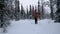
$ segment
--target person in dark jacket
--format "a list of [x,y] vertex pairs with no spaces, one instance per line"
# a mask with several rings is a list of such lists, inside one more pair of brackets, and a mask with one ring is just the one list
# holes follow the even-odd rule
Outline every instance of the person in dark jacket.
[[39,15],[38,11],[37,13],[36,11],[35,20],[35,24],[37,24],[38,19]]

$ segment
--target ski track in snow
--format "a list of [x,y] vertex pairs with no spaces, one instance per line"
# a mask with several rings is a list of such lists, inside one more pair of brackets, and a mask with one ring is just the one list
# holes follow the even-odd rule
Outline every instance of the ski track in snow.
[[55,22],[50,19],[48,19],[38,20],[38,24],[36,24],[35,25],[34,20],[30,19],[26,19],[24,20],[14,21],[16,20],[11,21],[11,26],[10,26],[7,28],[8,32],[6,33],[1,33],[2,29],[1,27],[0,29],[0,34],[60,34],[60,23],[53,23]]

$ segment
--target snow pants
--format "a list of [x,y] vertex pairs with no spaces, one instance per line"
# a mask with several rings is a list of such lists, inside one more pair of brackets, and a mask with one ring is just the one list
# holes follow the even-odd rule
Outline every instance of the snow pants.
[[37,18],[35,18],[35,24],[37,24]]

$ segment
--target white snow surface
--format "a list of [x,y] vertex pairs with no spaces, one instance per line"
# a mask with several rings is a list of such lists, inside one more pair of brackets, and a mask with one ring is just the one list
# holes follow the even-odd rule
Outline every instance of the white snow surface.
[[2,33],[1,30],[2,32],[2,28],[0,28],[0,33],[1,34],[60,34],[60,23],[54,23],[54,21],[50,19],[48,19],[38,20],[38,24],[36,24],[35,25],[34,20],[30,19],[26,19],[24,20],[14,21],[16,20],[11,21],[11,27],[10,25],[7,29],[8,32],[6,33]]

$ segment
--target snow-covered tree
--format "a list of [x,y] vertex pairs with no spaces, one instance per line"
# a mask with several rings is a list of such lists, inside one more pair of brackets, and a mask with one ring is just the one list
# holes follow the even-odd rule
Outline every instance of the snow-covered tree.
[[60,0],[57,0],[57,11],[54,13],[56,14],[55,17],[55,22],[60,22]]
[[40,15],[39,17],[41,20],[41,12],[40,5],[40,1],[38,0],[38,11]]
[[[57,2],[56,4],[57,0],[50,0],[50,4],[51,12],[50,14],[53,21],[54,17],[54,13],[56,12],[56,6]],[[54,6],[55,6],[55,7],[54,8]]]
[[4,15],[4,9],[5,5],[4,4],[4,0],[0,0],[0,27],[1,25],[4,21],[3,19]]
[[28,12],[28,5],[27,7],[27,16],[26,14],[27,20],[29,15]]
[[21,5],[21,18],[25,18],[25,11],[23,7],[23,5]]
[[15,14],[15,19],[18,20],[20,19],[20,14],[19,16],[20,11],[19,2],[19,0],[15,0],[15,12],[14,16]]
[[29,13],[31,13],[29,15],[33,14],[32,13],[31,9],[31,5],[30,4],[30,9]]
[[7,7],[7,3],[5,1],[7,0],[0,0],[0,8],[1,6],[0,11],[0,27],[3,27],[3,32],[6,32],[6,27],[11,24],[10,23],[9,21],[10,19],[8,15],[8,11],[6,10],[9,10],[5,7]]

